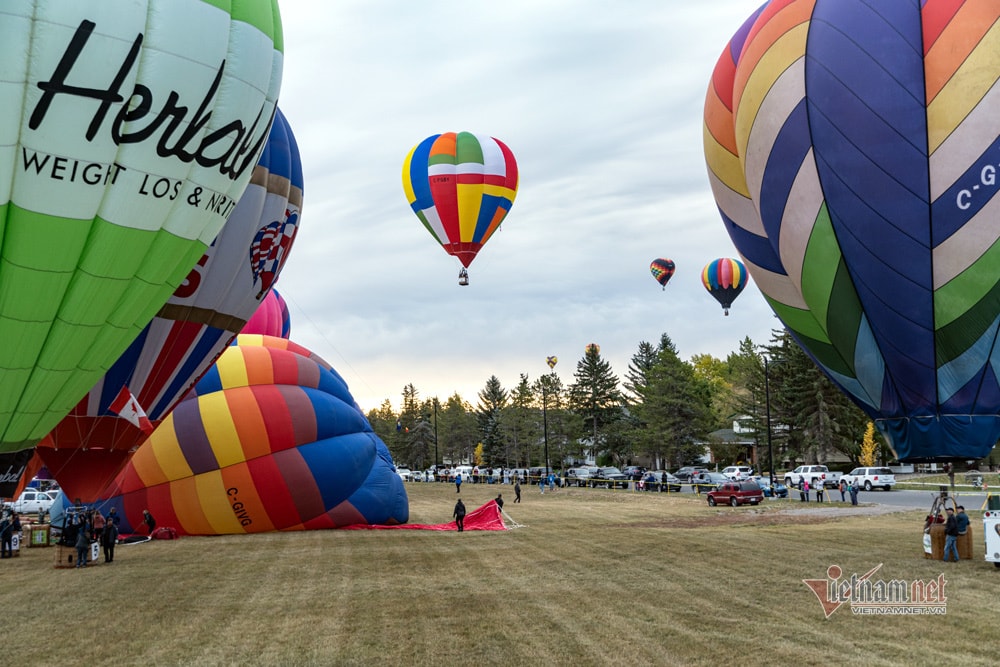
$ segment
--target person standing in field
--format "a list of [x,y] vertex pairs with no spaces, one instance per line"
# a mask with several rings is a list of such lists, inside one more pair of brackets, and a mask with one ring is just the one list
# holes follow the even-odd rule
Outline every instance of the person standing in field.
[[456,493],[460,493],[461,486],[462,482],[462,477],[461,473],[457,473],[455,477]]
[[86,567],[87,555],[90,545],[90,527],[84,513],[79,513],[77,520],[79,522],[75,545],[77,556],[76,568]]
[[521,490],[519,477],[515,479],[514,487],[515,497],[514,503],[517,504],[521,502]]
[[502,510],[504,503],[504,501],[502,497],[502,493],[498,493],[498,495],[495,500],[496,503],[498,507]]
[[104,558],[104,563],[109,563],[113,562],[114,554],[114,550],[117,540],[119,532],[116,523],[109,518],[103,527],[100,537],[100,541],[103,548]]
[[841,498],[841,502],[845,502],[846,483],[843,478],[841,478],[838,485]]
[[822,481],[817,484],[816,488],[816,492],[817,502],[823,503],[824,490],[825,490],[824,484]]
[[9,512],[5,510],[2,519],[0,519],[0,558],[11,558],[13,555],[12,545],[13,539],[13,519],[16,515],[12,508]]
[[458,532],[464,532],[464,519],[466,515],[466,509],[461,499],[458,499],[454,509],[453,516],[455,519]]
[[156,522],[154,518],[151,514],[148,509],[143,509],[143,522],[147,527],[149,536],[152,537],[156,524]]
[[964,506],[960,505],[957,508],[956,518],[957,530],[957,535],[961,536],[966,534],[970,524],[970,520],[967,514],[966,514]]
[[946,508],[947,518],[945,526],[945,544],[943,558],[943,562],[948,562],[949,553],[954,553],[954,562],[958,563],[959,559],[957,548],[958,524],[953,507]]

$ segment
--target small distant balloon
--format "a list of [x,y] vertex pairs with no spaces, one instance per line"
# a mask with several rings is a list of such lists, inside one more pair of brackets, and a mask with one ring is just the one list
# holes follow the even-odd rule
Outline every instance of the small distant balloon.
[[706,265],[702,272],[702,283],[708,291],[722,306],[724,310],[724,315],[728,316],[730,307],[735,299],[744,289],[748,280],[748,273],[742,262],[731,258],[719,258]]
[[675,272],[675,265],[672,260],[664,258],[659,258],[654,260],[650,265],[650,271],[655,280],[660,284],[663,289]]
[[546,362],[550,368],[550,369],[554,369],[559,359],[555,356],[549,356],[546,358]]
[[600,352],[600,346],[595,343],[591,343],[586,346],[585,351],[587,355],[591,354],[598,355]]

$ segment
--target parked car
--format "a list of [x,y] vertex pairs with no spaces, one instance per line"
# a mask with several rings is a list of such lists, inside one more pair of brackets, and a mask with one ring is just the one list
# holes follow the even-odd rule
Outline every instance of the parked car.
[[49,512],[54,500],[48,493],[35,489],[25,489],[16,500],[5,502],[3,507],[12,509],[19,514],[34,513],[41,511]]
[[692,489],[698,493],[715,488],[721,484],[730,480],[721,473],[705,471],[694,475],[691,479]]
[[719,504],[728,504],[734,507],[745,504],[757,505],[763,501],[763,494],[759,485],[754,480],[730,480],[720,484],[717,488],[707,492],[707,501],[710,506],[715,506]]
[[722,470],[722,474],[731,479],[740,480],[750,479],[753,475],[753,469],[749,466],[730,466]]
[[414,473],[410,469],[401,467],[397,467],[396,471],[400,478],[405,482],[413,481],[413,477]]
[[647,473],[648,469],[644,466],[640,466],[630,465],[632,466],[627,466],[621,471],[629,478],[634,480],[641,479]]
[[848,483],[856,482],[859,487],[870,492],[873,488],[880,487],[887,491],[891,490],[896,483],[894,473],[888,467],[859,467],[842,476],[843,480]]
[[776,480],[772,488],[769,478],[763,478],[763,477],[756,480],[762,491],[765,497],[787,498],[789,493],[787,487],[781,482]]
[[616,488],[621,488],[628,489],[630,479],[616,467],[599,467],[590,479],[590,487],[597,487],[602,486],[609,489]]
[[709,472],[706,468],[694,466],[686,466],[679,469],[672,474],[684,483],[690,482],[693,476],[702,473]]
[[667,471],[660,470],[646,472],[643,478],[643,490],[650,491],[667,492],[676,493],[682,491],[682,485],[680,480],[675,476]]
[[591,469],[588,467],[576,467],[574,468],[569,468],[566,472],[567,485],[574,486],[583,487],[588,485],[588,482],[591,476]]

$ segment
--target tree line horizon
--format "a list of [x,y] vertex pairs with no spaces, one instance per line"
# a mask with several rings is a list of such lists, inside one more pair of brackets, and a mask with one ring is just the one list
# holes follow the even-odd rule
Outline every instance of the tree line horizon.
[[[493,374],[478,393],[475,406],[456,392],[446,399],[422,398],[412,381],[403,387],[401,408],[395,411],[388,398],[366,415],[375,433],[385,442],[397,464],[422,469],[447,462],[510,468],[544,467],[547,449],[549,467],[558,470],[592,458],[600,465],[643,465],[670,470],[700,462],[706,447],[720,466],[749,461],[768,471],[767,412],[770,407],[771,443],[775,470],[804,463],[824,463],[839,453],[856,465],[866,460],[885,464],[896,456],[878,433],[866,446],[869,417],[840,391],[816,366],[784,329],[774,329],[768,344],[755,344],[748,335],[725,360],[703,353],[682,361],[668,334],[663,332],[657,345],[641,340],[621,380],[596,348],[589,346],[573,372],[573,382],[565,386],[555,370],[533,379],[521,372],[517,385],[506,389]],[[711,434],[732,427],[738,421],[750,445],[725,441]]]

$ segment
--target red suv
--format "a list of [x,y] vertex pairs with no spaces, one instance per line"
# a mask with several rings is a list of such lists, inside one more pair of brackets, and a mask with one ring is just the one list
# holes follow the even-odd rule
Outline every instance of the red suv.
[[707,493],[708,504],[713,507],[719,504],[728,504],[734,507],[744,504],[757,505],[763,501],[763,492],[755,481],[750,480],[746,481],[727,481]]

